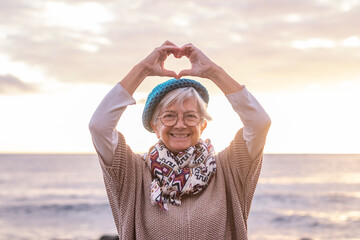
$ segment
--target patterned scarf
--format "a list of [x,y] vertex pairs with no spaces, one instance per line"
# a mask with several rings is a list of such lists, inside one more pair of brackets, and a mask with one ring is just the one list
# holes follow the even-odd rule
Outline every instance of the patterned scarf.
[[200,139],[196,145],[192,146],[175,156],[168,150],[162,141],[160,141],[154,146],[150,148],[149,153],[145,154],[144,158],[149,168],[150,168],[153,179],[150,187],[151,189],[151,201],[153,204],[157,204],[163,209],[168,210],[168,203],[175,205],[181,205],[181,196],[185,194],[196,194],[206,187],[212,174],[216,172],[215,153],[209,139],[204,141]]

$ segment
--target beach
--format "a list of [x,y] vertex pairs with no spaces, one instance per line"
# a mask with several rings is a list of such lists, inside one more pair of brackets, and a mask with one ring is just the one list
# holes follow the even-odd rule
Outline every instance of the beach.
[[[0,162],[0,239],[98,239],[104,235],[116,235],[116,231],[108,202],[99,164],[95,154],[1,154]],[[249,239],[254,240],[279,240],[322,239],[351,240],[360,239],[360,155],[288,154],[266,154],[259,182],[252,205],[250,216],[248,221]]]

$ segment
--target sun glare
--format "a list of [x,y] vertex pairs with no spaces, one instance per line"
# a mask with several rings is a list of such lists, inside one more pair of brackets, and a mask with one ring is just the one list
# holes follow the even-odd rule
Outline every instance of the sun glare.
[[343,2],[342,4],[341,2],[340,9],[345,12],[352,10],[350,9],[352,9],[352,5],[348,2]]
[[82,50],[89,52],[97,52],[99,49],[100,48],[96,45],[92,44],[81,44],[80,47]]
[[[272,125],[269,132],[264,152],[269,153],[358,153],[358,144],[360,113],[345,103],[351,103],[360,102],[360,97],[357,93],[360,88],[359,84],[350,81],[331,86],[315,85],[302,90],[265,93],[252,91],[272,119]],[[2,135],[0,152],[92,152],[93,148],[87,126],[92,114],[101,100],[111,87],[107,85],[81,85],[77,86],[61,84],[53,88],[46,87],[47,91],[23,96],[1,96],[0,101],[3,113],[2,123],[0,129]],[[208,109],[213,118],[204,132],[202,138],[210,138],[217,152],[228,146],[238,130],[242,125],[238,115],[234,112],[226,97],[213,95]],[[118,128],[124,135],[129,145],[136,152],[146,152],[156,141],[156,136],[144,130],[141,121],[141,116],[144,104],[143,99],[146,94],[142,95],[137,94],[137,104],[128,107],[121,118]],[[15,126],[23,135],[21,142],[14,133],[13,129],[6,126]],[[360,181],[356,176],[349,176],[345,181]],[[50,138],[54,140],[50,142],[45,140]],[[142,138],[138,138],[140,134]]]
[[346,47],[360,47],[360,42],[359,37],[355,36],[351,36],[353,37],[350,37],[342,41],[342,45]]
[[171,20],[173,23],[174,24],[179,27],[185,27],[189,25],[189,20],[184,17],[173,17]]
[[300,90],[274,91],[270,93],[262,95],[256,95],[272,119],[272,124],[267,139],[266,150],[276,153],[359,153],[358,138],[360,132],[360,128],[358,122],[360,122],[360,112],[354,109],[356,102],[360,102],[360,96],[357,94],[360,88],[360,84],[355,81],[346,81],[337,84],[315,85],[310,85],[305,88]]
[[302,40],[294,41],[291,45],[295,48],[301,49],[318,48],[331,48],[335,47],[335,43],[333,40],[327,39],[311,38],[313,39]]
[[285,21],[288,22],[300,22],[301,20],[301,16],[297,14],[288,14],[290,15],[286,15],[284,18]]
[[101,24],[112,21],[114,18],[112,14],[102,5],[97,3],[86,3],[75,5],[69,5],[64,3],[56,2],[48,2],[45,6],[45,15],[48,20],[48,24],[54,26],[58,26],[76,30],[81,30],[90,31],[94,33],[100,33],[103,29]]

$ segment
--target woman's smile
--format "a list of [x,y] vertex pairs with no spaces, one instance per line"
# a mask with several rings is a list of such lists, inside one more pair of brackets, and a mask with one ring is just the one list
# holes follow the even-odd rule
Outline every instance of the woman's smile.
[[190,136],[190,134],[182,134],[170,133],[171,136],[175,138],[186,138]]

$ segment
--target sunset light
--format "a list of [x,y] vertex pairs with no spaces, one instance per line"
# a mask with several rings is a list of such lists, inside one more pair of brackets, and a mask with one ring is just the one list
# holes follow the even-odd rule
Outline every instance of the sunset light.
[[[265,149],[267,153],[359,153],[358,143],[360,115],[356,108],[360,100],[359,93],[360,89],[359,54],[360,42],[355,19],[351,20],[359,6],[359,1],[342,1],[340,5],[330,1],[314,1],[313,8],[307,3],[300,7],[285,5],[281,8],[272,5],[257,7],[255,1],[242,4],[233,2],[223,6],[214,3],[200,4],[191,1],[176,6],[171,2],[153,2],[151,11],[145,11],[147,3],[139,1],[125,3],[101,2],[38,1],[11,15],[23,17],[9,17],[0,26],[1,51],[0,58],[0,101],[2,112],[0,146],[0,152],[94,152],[88,129],[88,123],[92,114],[103,97],[134,65],[167,39],[181,46],[191,41],[223,68],[234,78],[249,89],[262,104],[272,119],[272,124]],[[210,137],[218,150],[225,148],[234,135],[234,127],[243,125],[226,99],[213,83],[203,79],[198,79],[208,87],[211,95],[209,109],[213,117],[202,137]],[[144,100],[152,87],[168,78],[153,77],[144,81],[135,95],[137,106],[129,106],[119,124],[118,128],[123,129],[128,141],[135,151],[144,152],[156,139],[143,129],[140,117]],[[177,72],[191,67],[189,60],[184,57],[179,60],[170,55],[164,66]],[[143,139],[133,138],[133,131],[145,135]],[[174,14],[163,9],[178,9]]]
[[[0,239],[110,239],[194,239],[307,240],[360,240],[360,0],[259,0],[181,0],[101,0],[0,0]],[[196,104],[185,97],[184,105],[177,103],[162,109],[156,127],[157,134],[150,132],[149,121],[152,110],[145,111],[144,120],[149,131],[143,127],[143,111],[162,97],[163,89],[157,91],[156,100],[146,101],[153,88],[177,75],[200,82],[186,80],[166,82],[166,89],[185,84],[199,88],[201,97],[207,100],[203,85],[209,93],[208,112],[212,119],[205,124],[199,119],[211,119],[196,112]],[[183,90],[178,88],[177,97],[182,96]]]

